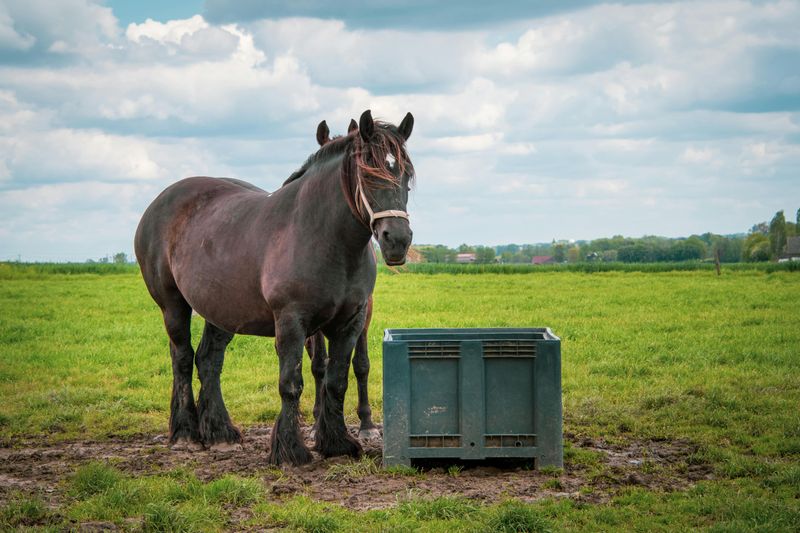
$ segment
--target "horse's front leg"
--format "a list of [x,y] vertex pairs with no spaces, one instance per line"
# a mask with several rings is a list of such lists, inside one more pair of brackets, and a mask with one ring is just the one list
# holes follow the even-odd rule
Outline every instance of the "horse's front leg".
[[350,360],[356,341],[364,326],[365,320],[364,308],[361,308],[341,330],[334,332],[329,338],[329,356],[322,388],[320,414],[317,425],[315,448],[325,457],[344,455],[359,456],[362,451],[360,444],[348,434],[344,419],[343,408],[348,382]]
[[275,344],[279,359],[280,374],[279,379],[279,388],[281,399],[281,410],[273,429],[271,437],[271,446],[270,463],[278,465],[284,463],[295,465],[306,464],[312,460],[311,452],[304,446],[299,426],[299,400],[303,389],[302,362],[305,337],[306,333],[297,319],[290,318],[276,321],[276,339]]

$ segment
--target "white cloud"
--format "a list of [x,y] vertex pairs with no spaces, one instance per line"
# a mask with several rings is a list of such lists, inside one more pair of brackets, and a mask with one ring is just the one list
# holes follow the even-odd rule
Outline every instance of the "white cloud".
[[28,50],[34,45],[40,45],[42,50],[63,54],[68,53],[78,55],[84,58],[106,56],[108,51],[107,45],[114,43],[119,37],[120,30],[111,9],[90,0],[60,0],[56,2],[45,0],[6,0],[0,7],[0,36],[8,34],[7,29],[13,20],[13,30],[17,37],[11,36],[12,40],[16,40],[18,50]]
[[496,147],[503,137],[502,133],[489,133],[485,134],[462,136],[444,137],[440,137],[430,141],[430,146],[435,149],[440,149],[445,151],[460,152],[483,151]]
[[150,154],[156,144],[151,141],[111,135],[95,130],[52,129],[47,131],[31,133],[0,139],[0,151],[10,164],[11,177],[16,181],[80,181],[84,175],[101,177],[106,180],[138,180],[165,177],[163,170]]
[[383,89],[395,87],[456,85],[461,81],[465,81],[470,53],[478,49],[480,34],[469,32],[439,32],[382,30],[354,30],[347,28],[342,21],[307,18],[287,18],[283,19],[258,21],[244,26],[253,33],[256,45],[275,54],[290,54],[304,65],[313,79],[323,85],[342,88],[371,86]]
[[0,4],[0,50],[5,49],[27,50],[36,43],[36,38],[30,34],[18,32],[14,27],[14,22],[8,11],[6,4]]
[[129,40],[137,43],[141,42],[143,38],[151,39],[163,43],[180,44],[184,37],[189,36],[201,30],[209,27],[208,23],[199,14],[187,19],[171,20],[164,23],[156,21],[149,18],[141,24],[131,23],[126,30],[125,34]]
[[683,161],[691,163],[706,163],[711,161],[714,156],[714,152],[709,148],[697,148],[690,146],[685,149],[681,157]]

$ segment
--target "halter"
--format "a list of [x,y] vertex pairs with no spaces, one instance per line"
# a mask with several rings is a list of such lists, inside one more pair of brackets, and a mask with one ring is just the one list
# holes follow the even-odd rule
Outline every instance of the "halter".
[[402,218],[408,221],[410,216],[406,211],[396,210],[387,210],[374,212],[367,198],[362,185],[363,177],[359,163],[361,160],[361,141],[357,134],[357,139],[355,144],[356,174],[356,184],[357,192],[365,209],[369,216],[369,228],[373,234],[375,233],[374,226],[375,221],[384,218]]

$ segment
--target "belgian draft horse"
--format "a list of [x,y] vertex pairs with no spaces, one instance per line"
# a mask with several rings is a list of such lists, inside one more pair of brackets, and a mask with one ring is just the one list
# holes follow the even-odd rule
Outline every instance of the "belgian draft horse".
[[[360,421],[359,438],[364,439],[374,438],[381,435],[373,421],[368,394],[368,379],[370,367],[368,348],[368,331],[372,315],[373,299],[371,294],[367,302],[365,325],[364,329],[357,339],[352,361],[353,370],[356,378],[358,399],[357,412]],[[319,419],[320,409],[321,385],[324,374],[327,357],[324,335],[319,331],[305,341],[311,364],[312,374],[315,380],[315,401],[313,411],[315,421]],[[316,138],[320,147],[331,141],[329,128],[325,120],[319,123],[316,134]],[[351,119],[348,129],[349,135],[359,128],[355,120]],[[283,185],[297,178],[294,173]]]
[[[169,439],[171,444],[216,446],[241,443],[241,435],[230,420],[222,398],[220,378],[226,346],[236,333],[275,337],[275,347],[279,358],[281,409],[271,434],[270,463],[305,464],[312,458],[302,441],[299,425],[299,400],[303,389],[302,366],[304,340],[320,330],[329,341],[328,360],[322,381],[315,447],[324,457],[361,454],[361,446],[346,430],[343,412],[351,355],[365,324],[367,303],[376,279],[376,264],[369,240],[375,235],[387,265],[403,265],[412,237],[406,206],[414,169],[404,146],[413,128],[413,117],[409,112],[398,127],[373,120],[369,109],[362,114],[356,131],[327,143],[307,160],[291,181],[271,194],[236,179],[198,177],[183,179],[164,190],[146,210],[135,234],[135,250],[146,286],[163,313],[172,358],[173,376]],[[190,325],[192,309],[207,321],[196,354],[191,346]],[[192,389],[193,362],[197,367],[201,386],[196,406]]]

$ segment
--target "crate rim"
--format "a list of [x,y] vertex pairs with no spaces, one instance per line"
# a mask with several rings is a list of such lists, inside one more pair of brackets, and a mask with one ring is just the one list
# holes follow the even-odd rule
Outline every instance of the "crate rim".
[[[421,335],[431,334],[437,338],[428,340],[443,340],[458,341],[458,335],[505,334],[518,334],[522,335],[529,334],[540,334],[544,337],[537,342],[561,341],[560,337],[556,336],[552,331],[550,327],[529,328],[456,328],[440,327],[442,328],[390,328],[384,329],[383,341],[392,343],[397,342],[406,342],[424,339],[408,339],[403,337],[408,334]],[[498,340],[489,338],[487,341]]]

